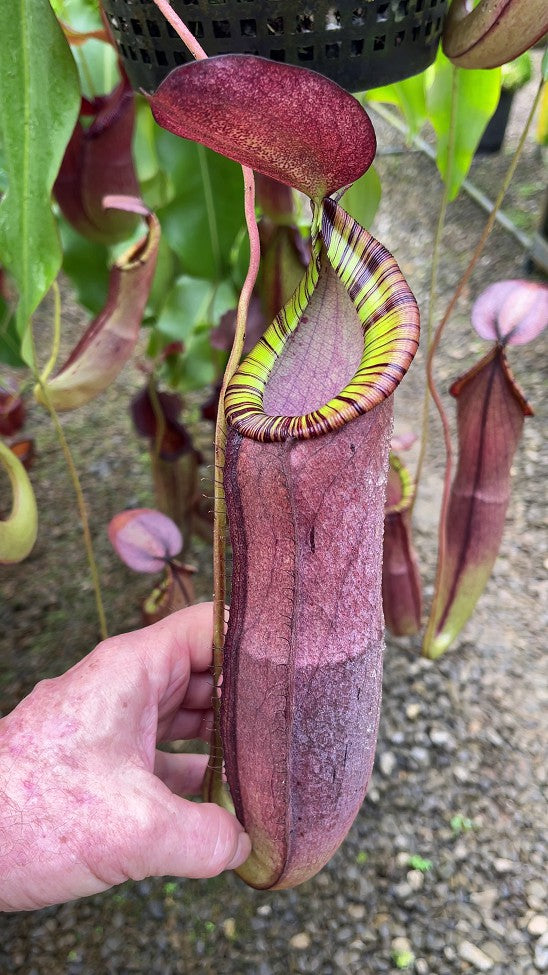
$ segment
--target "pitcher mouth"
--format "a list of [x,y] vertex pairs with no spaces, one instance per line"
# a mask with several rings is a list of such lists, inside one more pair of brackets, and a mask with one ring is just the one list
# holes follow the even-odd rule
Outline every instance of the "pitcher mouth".
[[[308,439],[335,430],[368,411],[390,396],[403,378],[415,354],[419,337],[419,313],[416,301],[393,256],[330,197],[320,205],[313,228],[311,261],[299,286],[239,368],[226,389],[225,406],[227,420],[241,435],[265,442],[282,441],[289,438]],[[331,312],[325,316],[326,303]]]

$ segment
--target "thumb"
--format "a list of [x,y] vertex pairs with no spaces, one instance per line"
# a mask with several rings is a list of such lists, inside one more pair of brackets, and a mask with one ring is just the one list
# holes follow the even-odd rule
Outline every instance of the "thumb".
[[247,859],[251,851],[251,842],[236,817],[216,804],[191,802],[171,794],[156,806],[155,821],[151,826],[152,843],[138,842],[136,854],[140,863],[136,864],[136,870],[142,877],[171,875],[190,878],[204,878],[216,876],[224,870],[237,868]]

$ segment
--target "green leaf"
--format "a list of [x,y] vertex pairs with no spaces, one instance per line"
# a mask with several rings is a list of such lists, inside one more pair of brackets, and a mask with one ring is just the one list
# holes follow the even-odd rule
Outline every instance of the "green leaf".
[[243,199],[243,182],[241,168],[235,163],[197,144],[181,139],[166,132],[159,132],[157,139],[158,152],[161,163],[172,179],[175,195],[171,203],[159,212],[163,231],[168,242],[179,258],[186,273],[197,277],[220,280],[229,274],[232,247],[244,222]]
[[20,354],[20,340],[16,330],[15,317],[12,310],[4,300],[0,297],[0,362],[10,367],[17,368],[23,367],[25,364]]
[[108,251],[105,245],[87,239],[73,229],[62,217],[59,222],[63,251],[63,269],[72,282],[79,302],[86,308],[95,314],[103,307],[108,287],[109,274],[108,265]]
[[177,380],[177,388],[182,392],[188,392],[201,389],[213,383],[218,379],[219,371],[218,363],[219,353],[211,348],[209,333],[209,329],[202,327],[190,337],[185,354],[181,359]]
[[356,221],[367,229],[370,229],[379,205],[382,193],[381,181],[376,170],[371,166],[363,176],[350,186],[341,199],[341,205]]
[[[0,22],[3,49],[10,61],[0,73],[0,132],[3,140],[8,183],[8,189],[0,204],[0,261],[12,274],[18,290],[17,327],[20,337],[24,336],[33,313],[53,282],[61,266],[62,255],[57,231],[51,208],[51,191],[68,141],[78,116],[80,97],[77,71],[67,43],[48,0],[0,0]],[[25,359],[31,361],[31,351],[27,349]]]
[[222,314],[236,305],[236,296],[231,284],[225,281],[216,286],[210,281],[182,275],[175,283],[165,302],[155,327],[158,332],[172,341],[181,341],[186,343],[193,332],[201,325],[211,326],[216,323]]
[[160,236],[156,269],[149,296],[147,306],[145,324],[151,324],[146,319],[156,320],[166,300],[166,296],[173,286],[177,265],[175,255],[167,243],[164,236]]
[[546,47],[542,58],[541,67],[541,71],[542,77],[544,81],[548,81],[548,47]]
[[139,181],[145,183],[153,179],[157,174],[160,168],[160,163],[156,143],[156,136],[158,129],[154,121],[148,104],[141,98],[136,98],[136,120],[134,138],[134,157]]
[[425,72],[400,82],[374,89],[366,93],[366,99],[370,102],[382,102],[394,105],[402,112],[408,127],[410,140],[418,134],[426,120],[427,114],[425,90]]
[[[455,199],[467,174],[481,137],[498,104],[501,82],[501,69],[481,70],[470,70],[453,67],[440,49],[434,67],[429,69],[427,83],[427,105],[430,119],[437,137],[436,157],[438,169],[443,180],[449,186],[449,200]],[[455,77],[455,95],[453,151],[450,156],[451,103],[452,99],[453,77]]]

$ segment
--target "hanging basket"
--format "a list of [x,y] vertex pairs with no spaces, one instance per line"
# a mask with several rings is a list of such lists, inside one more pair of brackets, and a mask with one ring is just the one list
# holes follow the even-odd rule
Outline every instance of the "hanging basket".
[[[449,0],[341,0],[337,2],[304,0],[173,0],[173,6],[209,55],[237,52],[254,54],[318,71],[354,93],[407,78],[425,69],[434,60]],[[152,92],[173,68],[191,59],[184,45],[151,0],[102,0],[111,30],[133,88]]]

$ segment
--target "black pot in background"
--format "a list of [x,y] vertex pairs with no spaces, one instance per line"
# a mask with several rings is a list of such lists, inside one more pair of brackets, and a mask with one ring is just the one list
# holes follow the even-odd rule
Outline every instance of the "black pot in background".
[[502,147],[515,92],[502,88],[500,93],[499,102],[496,109],[487,126],[477,149],[477,154],[488,154],[498,152]]
[[[359,91],[405,79],[424,70],[434,60],[449,0],[280,0],[173,0],[173,7],[202,45],[209,55],[233,52],[250,53],[316,70],[351,91]],[[151,0],[101,0],[128,77],[134,88],[153,92],[173,67],[191,60],[185,47]]]

